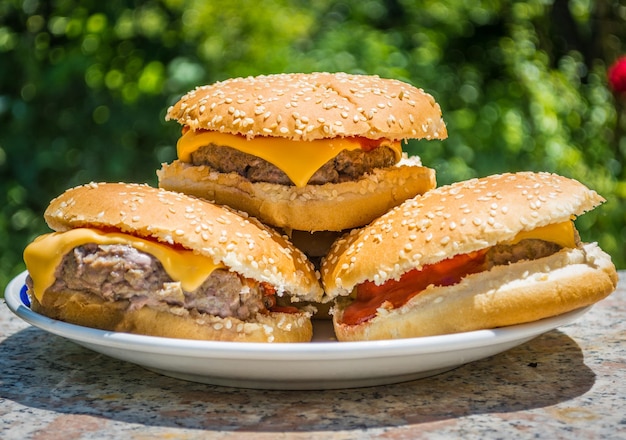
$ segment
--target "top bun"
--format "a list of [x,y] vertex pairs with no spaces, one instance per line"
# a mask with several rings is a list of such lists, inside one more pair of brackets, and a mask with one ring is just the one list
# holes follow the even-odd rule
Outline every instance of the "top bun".
[[604,202],[603,198],[577,181],[549,173],[522,172],[496,175],[443,186],[406,201],[364,228],[356,230],[336,241],[322,264],[322,278],[327,294],[331,297],[348,294],[356,285],[369,280],[379,284],[391,279],[396,279],[413,268],[435,263],[454,256],[480,250],[514,238],[518,233],[555,223],[564,222],[587,211]]
[[279,292],[286,291],[299,300],[319,301],[323,294],[318,278],[312,265],[301,252],[276,232],[262,225],[255,219],[193,197],[144,185],[117,183],[93,183],[70,189],[52,201],[43,216],[50,227],[57,231],[66,231],[74,228],[87,227],[109,230],[115,230],[142,238],[154,239],[169,244],[181,246],[211,258],[216,263],[221,262],[234,271],[254,280],[271,283]]
[[173,106],[168,109],[166,120],[175,120],[193,130],[205,129],[250,137],[259,136],[272,136],[298,140],[311,140],[337,137],[360,136],[372,139],[387,139],[396,140],[412,138],[443,139],[447,138],[447,130],[441,116],[441,109],[432,96],[419,89],[401,81],[366,75],[355,75],[343,73],[293,73],[231,79],[196,88],[185,95]]

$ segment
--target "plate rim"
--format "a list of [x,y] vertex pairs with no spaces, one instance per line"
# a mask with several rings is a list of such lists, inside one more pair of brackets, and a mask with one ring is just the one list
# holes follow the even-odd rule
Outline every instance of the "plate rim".
[[530,339],[546,332],[571,323],[588,311],[593,305],[584,307],[556,316],[532,322],[499,328],[444,335],[389,340],[344,342],[334,341],[317,341],[297,343],[266,343],[190,340],[141,335],[95,329],[67,323],[49,318],[33,311],[21,300],[20,293],[28,271],[23,271],[11,280],[5,289],[5,301],[10,310],[21,319],[40,329],[77,342],[122,349],[131,349],[147,353],[164,354],[182,354],[205,359],[209,353],[211,358],[238,358],[247,359],[254,354],[255,359],[284,360],[314,360],[351,359],[396,356],[413,356],[421,354],[443,353],[461,349],[474,349],[491,345],[495,342],[502,344],[517,340]]

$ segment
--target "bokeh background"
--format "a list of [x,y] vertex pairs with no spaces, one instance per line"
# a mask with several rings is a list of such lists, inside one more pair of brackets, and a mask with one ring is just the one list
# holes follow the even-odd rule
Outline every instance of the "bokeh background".
[[181,127],[164,121],[165,109],[192,87],[230,77],[283,72],[339,71],[372,74],[404,80],[429,91],[440,102],[450,137],[442,142],[411,141],[406,148],[436,170],[439,184],[498,172],[524,170],[550,171],[578,179],[607,197],[608,203],[576,220],[583,240],[599,242],[620,268],[626,268],[626,90],[620,91],[619,78],[609,81],[608,71],[626,52],[626,2],[611,0],[532,0],[528,1],[432,0],[267,0],[189,0],[137,1],[121,0],[0,0],[0,288],[23,269],[22,250],[36,235],[49,231],[41,216],[50,199],[72,186],[92,181],[120,181],[156,183],[155,170],[175,157],[175,144]]

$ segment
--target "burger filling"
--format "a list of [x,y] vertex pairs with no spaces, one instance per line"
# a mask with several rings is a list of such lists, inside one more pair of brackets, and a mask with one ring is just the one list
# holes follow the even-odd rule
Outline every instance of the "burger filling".
[[[227,146],[221,146],[210,144],[191,153],[191,163],[196,166],[206,165],[220,172],[227,173],[235,172],[253,182],[265,182],[286,185],[293,185],[292,181],[284,171],[271,163],[261,158]],[[337,183],[356,180],[375,169],[393,166],[397,161],[396,153],[389,147],[377,147],[368,151],[364,149],[344,150],[317,170],[307,182],[311,185],[320,185],[328,183]]]
[[[266,313],[271,310],[277,310],[275,290],[271,286],[248,279],[240,275],[223,268],[215,269],[198,288],[192,291],[183,290],[180,282],[175,282],[167,273],[158,259],[129,245],[122,244],[104,245],[89,243],[77,247],[63,257],[61,264],[56,269],[54,282],[46,291],[46,295],[76,292],[91,294],[105,301],[127,301],[130,310],[148,307],[159,310],[185,309],[190,312],[218,316],[223,318],[230,317],[246,320],[258,313]],[[32,292],[33,284],[29,276],[26,283]],[[283,307],[281,311],[289,311]]]
[[[466,276],[488,270],[495,266],[511,264],[524,260],[534,260],[549,256],[556,253],[565,247],[563,244],[542,239],[530,238],[525,238],[515,242],[498,244],[492,247],[467,254],[461,254],[434,264],[424,266],[418,269],[414,269],[406,273],[398,280],[391,280],[381,285],[377,285],[373,282],[367,281],[356,286],[356,296],[353,302],[343,310],[342,323],[349,325],[356,325],[366,322],[375,317],[379,308],[392,309],[401,307],[412,298],[430,286],[450,286],[458,283]],[[576,246],[581,242],[575,229],[571,226],[574,233],[572,246]]]
[[236,173],[254,182],[264,182],[301,187],[312,184],[336,183],[355,180],[375,169],[392,166],[402,158],[402,148],[400,140],[380,139],[371,139],[359,136],[337,137],[325,139],[303,140],[295,140],[287,138],[264,136],[249,137],[210,130],[191,130],[188,126],[184,126],[177,144],[177,154],[180,161],[196,166],[206,166],[224,173]]

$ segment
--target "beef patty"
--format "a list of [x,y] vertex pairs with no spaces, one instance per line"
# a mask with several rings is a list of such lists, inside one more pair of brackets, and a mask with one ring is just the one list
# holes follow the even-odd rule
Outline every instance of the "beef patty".
[[549,256],[557,252],[563,248],[560,245],[555,243],[538,239],[525,239],[515,244],[498,244],[490,248],[486,256],[487,268],[500,265],[512,264],[524,260],[534,260]]
[[161,310],[168,309],[173,306],[221,317],[235,317],[244,321],[258,312],[266,311],[274,299],[266,296],[263,288],[257,283],[233,272],[223,269],[216,269],[199,288],[192,292],[184,291],[179,283],[172,280],[156,258],[127,245],[108,245],[86,244],[75,248],[64,257],[62,263],[56,270],[56,282],[46,291],[59,293],[77,291],[95,295],[106,301],[128,300],[130,308],[140,308],[146,306]]
[[[227,146],[218,146],[213,144],[199,148],[191,154],[191,161],[194,166],[206,165],[220,172],[227,173],[235,172],[253,182],[265,182],[286,185],[293,185],[288,176],[276,166],[263,159]],[[361,149],[351,150],[344,150],[317,170],[307,184],[319,185],[327,183],[337,183],[356,180],[376,168],[384,168],[396,164],[395,152],[390,148],[382,146],[369,151]]]

